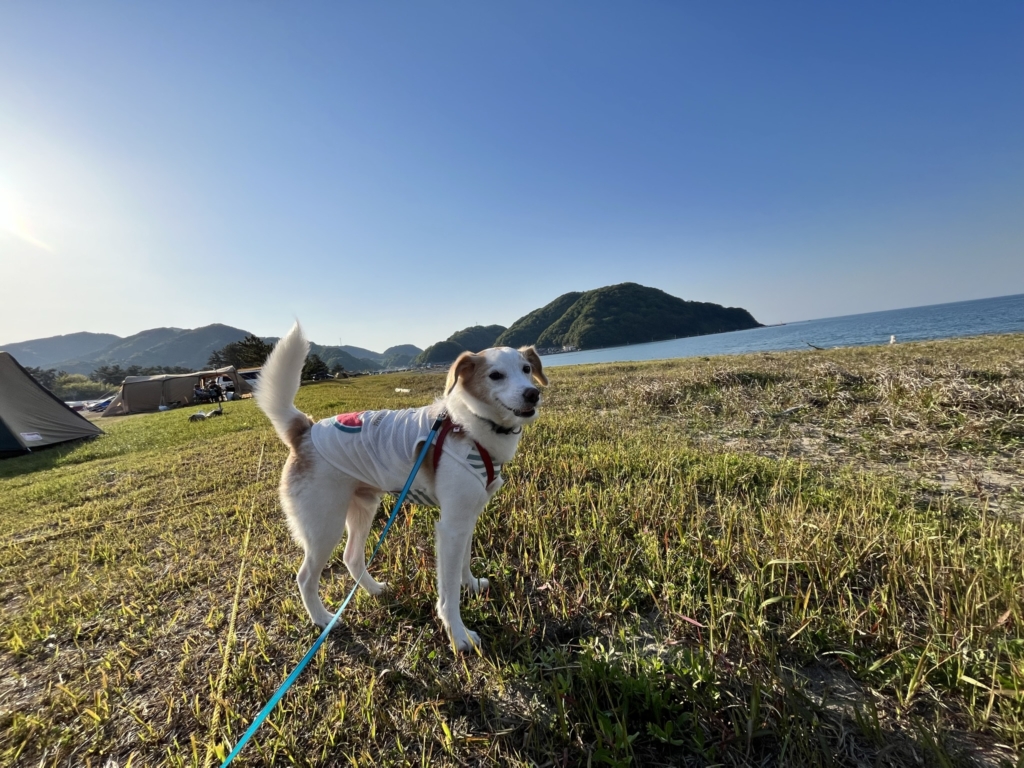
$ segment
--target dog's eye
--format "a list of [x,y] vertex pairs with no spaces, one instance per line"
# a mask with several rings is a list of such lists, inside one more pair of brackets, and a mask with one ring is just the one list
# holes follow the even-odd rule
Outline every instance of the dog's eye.
[[523,367],[523,371],[526,375],[531,373],[531,369],[529,365],[527,365]]
[[505,378],[505,375],[503,373],[496,371],[492,371],[489,375],[490,379],[495,381],[500,380]]

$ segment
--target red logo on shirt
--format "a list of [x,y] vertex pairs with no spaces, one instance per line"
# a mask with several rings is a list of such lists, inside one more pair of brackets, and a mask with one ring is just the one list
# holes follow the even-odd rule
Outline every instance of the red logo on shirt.
[[340,414],[335,417],[335,426],[344,432],[355,433],[360,432],[363,426],[362,412],[352,413]]

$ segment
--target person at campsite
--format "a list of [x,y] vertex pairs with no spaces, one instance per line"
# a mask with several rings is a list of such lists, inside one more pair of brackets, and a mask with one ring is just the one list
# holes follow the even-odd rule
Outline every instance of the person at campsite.
[[206,385],[206,379],[201,379],[195,384],[193,392],[195,403],[209,402],[214,399],[215,396],[211,386]]
[[212,383],[208,387],[208,391],[215,402],[220,402],[223,398],[223,389],[215,378]]

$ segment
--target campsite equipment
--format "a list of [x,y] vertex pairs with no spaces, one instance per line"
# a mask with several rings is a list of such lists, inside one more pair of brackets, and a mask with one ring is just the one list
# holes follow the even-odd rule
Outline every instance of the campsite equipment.
[[221,369],[183,374],[169,374],[150,376],[130,376],[125,379],[118,394],[104,412],[103,417],[158,411],[162,405],[168,407],[189,405],[196,402],[193,390],[201,379],[217,379],[226,378],[234,384],[236,395],[251,392],[250,384],[238,375],[234,366],[229,366]]
[[[224,768],[232,762],[291,686],[322,644],[356,592],[359,584],[358,578],[336,613],[306,654],[258,714],[250,726],[221,765]],[[366,564],[367,569],[373,561],[385,538],[396,519],[399,510],[406,497],[434,439],[447,418],[447,413],[443,411],[434,422],[418,457],[371,554]]]
[[0,352],[0,459],[29,453],[35,449],[60,443],[103,434],[103,430],[74,411],[35,380],[9,353]]

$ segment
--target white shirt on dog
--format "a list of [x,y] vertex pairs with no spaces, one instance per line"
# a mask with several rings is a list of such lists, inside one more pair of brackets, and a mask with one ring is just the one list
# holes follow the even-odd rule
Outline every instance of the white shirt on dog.
[[[370,411],[342,414],[321,420],[310,429],[314,446],[323,458],[338,470],[375,488],[398,495],[403,487],[437,416],[430,413],[430,406],[415,409]],[[467,439],[453,439],[454,435],[444,442],[443,453],[476,478],[487,491],[488,485],[486,465],[474,441]],[[427,482],[425,475],[418,473],[408,495],[409,501],[427,506],[438,506],[432,482]],[[500,480],[501,465],[494,464],[495,479]],[[495,492],[502,483],[492,483]]]

